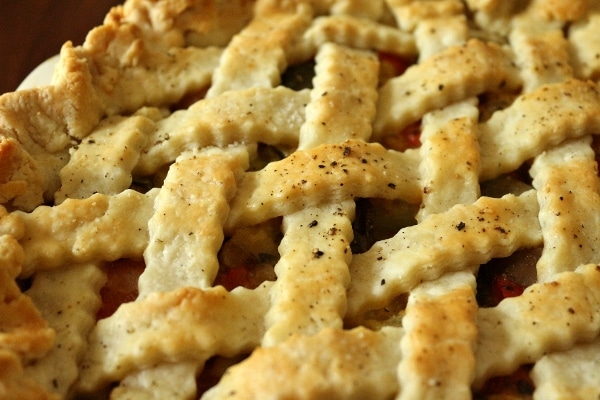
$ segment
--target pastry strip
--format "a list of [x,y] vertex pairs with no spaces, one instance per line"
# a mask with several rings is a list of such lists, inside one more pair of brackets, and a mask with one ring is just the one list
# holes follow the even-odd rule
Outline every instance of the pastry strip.
[[531,372],[531,376],[536,388],[533,396],[536,400],[584,399],[592,399],[600,396],[600,388],[597,384],[600,380],[600,373],[598,355],[600,351],[600,341],[597,337],[593,342],[577,344],[572,348],[565,351],[551,353],[542,357],[535,365]]
[[[281,257],[275,268],[277,279],[271,292],[271,308],[265,318],[267,330],[262,345],[270,346],[284,341],[293,334],[313,335],[326,328],[342,328],[346,305],[346,291],[349,284],[348,265],[351,259],[352,223],[354,216],[354,203],[352,200],[307,208],[283,217],[283,228],[284,236],[279,247]],[[314,87],[311,93],[311,101],[306,110],[306,121],[300,129],[299,148],[304,149],[323,143],[337,142],[349,138],[367,140],[371,132],[371,123],[375,113],[376,90],[378,73],[378,62],[371,54],[334,44],[324,44],[319,50],[316,59],[316,76],[313,81]]]
[[[284,236],[279,247],[281,257],[275,268],[277,279],[271,292],[271,308],[265,318],[267,329],[262,345],[270,346],[284,341],[294,334],[313,335],[326,328],[342,328],[346,305],[346,291],[349,284],[348,265],[351,259],[350,244],[353,238],[351,222],[354,218],[354,201],[342,202],[310,207],[285,216],[282,223]],[[311,92],[311,101],[306,110],[306,121],[300,129],[299,149],[309,148],[322,143],[337,142],[349,137],[365,140],[371,135],[371,123],[375,110],[378,63],[371,54],[334,44],[325,44],[319,50],[316,60],[316,76],[313,81],[314,87]]]
[[[362,328],[351,330],[326,329],[313,336],[295,336],[277,346],[256,349],[248,359],[230,368],[220,382],[203,396],[203,400],[221,399],[226,397],[232,399],[269,398],[275,393],[281,398],[307,399],[328,398],[335,392],[337,398],[345,399],[390,398],[399,389],[395,374],[395,369],[401,357],[398,344],[402,334],[402,328],[388,328],[376,332]],[[289,385],[290,379],[294,379],[295,385]]]
[[327,327],[341,329],[343,325],[342,320],[346,307],[346,291],[350,280],[348,265],[351,259],[350,243],[353,237],[351,224],[354,208],[354,202],[342,203],[310,208],[285,217],[283,229],[284,237],[280,245],[281,258],[275,268],[277,279],[270,293],[272,305],[265,317],[267,329],[262,342],[264,346],[270,346],[284,341],[295,334],[312,335]]
[[265,283],[255,290],[239,288],[229,293],[221,286],[206,289],[192,288],[182,288],[169,292],[149,294],[144,300],[123,304],[111,317],[98,321],[89,339],[89,347],[82,365],[79,385],[82,392],[93,392],[125,377],[128,373],[166,362],[179,362],[192,361],[202,363],[214,355],[232,356],[246,353],[257,347],[264,332],[263,317],[268,308],[268,291],[270,285]]
[[96,314],[101,305],[101,301],[99,293],[106,280],[104,272],[99,266],[92,264],[67,266],[63,268],[40,272],[36,275],[32,286],[26,293],[38,307],[42,315],[56,332],[56,338],[53,348],[42,358],[25,368],[25,374],[50,392],[58,393],[62,398],[67,396],[79,374],[79,364],[87,346],[87,336],[96,323]]
[[538,220],[538,207],[535,196],[535,191],[531,190],[519,196],[507,195],[500,199],[481,197],[475,203],[467,205],[457,205],[444,213],[431,215],[417,225],[402,229],[392,238],[375,243],[371,249],[362,254],[354,255],[350,268],[351,276],[351,286],[348,292],[348,315],[352,317],[366,311],[383,307],[395,297],[410,290],[423,281],[436,279],[444,273],[452,271],[468,270],[493,258],[508,256],[518,249],[541,245],[542,238]]
[[425,19],[418,23],[414,33],[419,55],[418,62],[422,62],[428,58],[442,52],[448,47],[464,45],[467,41],[469,36],[469,31],[466,18],[462,15],[453,15],[451,16],[441,16],[436,19]]
[[371,53],[352,49],[335,44],[327,43],[320,48],[316,58],[316,75],[313,81],[314,88],[311,92],[311,99],[306,108],[306,121],[300,128],[299,149],[310,149],[321,144],[342,142],[348,139],[361,139],[367,141],[371,135],[377,97],[377,83],[379,62]]
[[475,387],[480,387],[489,377],[509,374],[523,364],[533,363],[549,352],[558,351],[572,347],[575,343],[589,341],[597,337],[600,327],[600,267],[594,264],[579,266],[575,272],[564,272],[555,276],[555,279],[549,282],[535,284],[527,288],[521,296],[505,299],[493,308],[480,308],[478,312],[478,323],[479,333],[477,349]]
[[545,149],[561,142],[566,139],[579,137],[600,132],[600,93],[594,83],[575,80],[569,80],[562,83],[544,85],[529,93],[522,95],[509,107],[496,113],[487,121],[479,126],[479,141],[481,156],[481,180],[487,180],[515,170],[524,162],[539,154]]
[[416,1],[410,0],[385,0],[393,14],[396,22],[401,30],[410,32],[414,31],[419,24],[425,20],[437,20],[447,18],[451,18],[452,16],[462,14],[464,11],[465,5],[459,0]]
[[[470,396],[475,360],[474,351],[477,332],[475,321],[477,306],[475,295],[475,277],[470,271],[473,267],[467,266],[466,271],[446,274],[437,279],[419,284],[410,292],[402,324],[405,330],[401,343],[403,357],[397,372],[401,388],[397,399],[440,399]],[[479,155],[477,143],[477,122],[478,112],[475,99],[469,99],[427,114],[423,117],[420,150],[422,157],[420,169],[424,190],[424,198],[416,218],[420,222],[429,216],[447,211],[457,204],[471,204],[479,198]]]
[[148,245],[144,252],[146,267],[139,279],[139,294],[141,299],[155,291],[168,291],[187,286],[205,288],[211,286],[218,270],[219,264],[216,256],[224,238],[222,226],[229,212],[229,201],[236,191],[236,175],[240,175],[248,165],[248,156],[244,147],[226,150],[210,149],[197,153],[193,152],[183,153],[171,167],[155,201],[155,212],[148,222],[149,236]]
[[568,43],[560,29],[551,29],[538,31],[534,28],[519,27],[512,31],[509,38],[515,53],[515,59],[520,69],[524,85],[523,92],[528,93],[543,85],[563,82],[573,77],[573,72],[569,62],[569,52]]
[[139,259],[148,244],[148,228],[147,223],[153,212],[153,199],[159,191],[155,190],[142,194],[129,189],[115,196],[96,194],[86,199],[67,199],[60,205],[51,207],[43,206],[28,214],[15,212],[24,221],[24,233],[20,242],[25,252],[22,276],[29,276],[36,270],[59,268],[66,264],[96,261],[111,261],[121,258]]
[[[183,153],[170,168],[160,192],[155,201],[155,211],[148,223],[150,239],[144,254],[146,267],[138,282],[139,295],[138,301],[155,292],[168,292],[183,287],[211,287],[219,267],[217,253],[223,241],[222,224],[229,211],[228,202],[235,191],[235,176],[247,167],[249,154],[241,147],[225,150],[215,148],[197,152]],[[167,395],[173,399],[195,396],[196,388],[189,383],[195,381],[196,374],[202,367],[205,360],[170,364],[161,364],[130,373],[123,380],[113,395],[126,398],[134,393],[150,392],[154,396]],[[157,376],[169,376],[170,380],[161,386],[159,394],[147,385],[148,379]],[[196,182],[193,191],[190,182]]]
[[320,12],[318,7],[329,2],[331,3],[328,11],[333,15],[348,15],[376,21],[380,19],[384,12],[384,0],[377,0],[366,2],[359,0],[324,0],[319,1],[314,1],[313,6],[317,14],[324,14],[327,12]]
[[540,206],[540,221],[544,243],[542,255],[536,266],[539,282],[549,281],[557,273],[574,270],[579,265],[598,261],[597,252],[600,247],[600,238],[597,234],[600,228],[600,199],[597,166],[593,151],[590,146],[591,137],[565,142],[539,155],[530,170]]
[[167,399],[172,400],[197,398],[197,386],[196,377],[203,364],[202,362],[197,362],[191,361],[172,364],[165,363],[150,368],[137,371],[130,374],[123,378],[118,386],[111,390],[110,395],[110,400],[126,400],[139,399],[137,400]]
[[463,46],[451,47],[410,68],[403,74],[390,80],[380,89],[376,120],[374,124],[374,139],[380,139],[386,135],[402,131],[405,127],[421,118],[425,113],[445,106],[457,101],[488,91],[517,89],[521,84],[518,70],[504,50],[499,46],[473,39]]
[[346,15],[332,15],[334,16],[318,17],[304,35],[304,40],[308,42],[313,46],[318,47],[326,43],[331,42],[351,47],[355,49],[363,49],[367,50],[374,49],[378,51],[386,52],[413,58],[417,52],[413,36],[399,30],[375,22]]
[[55,332],[48,324],[30,298],[21,292],[15,280],[20,272],[24,256],[23,250],[11,233],[20,234],[19,221],[9,214],[0,206],[0,313],[1,317],[0,322],[0,397],[11,399],[27,398],[52,399],[58,399],[42,385],[26,376],[24,372],[24,365],[32,362],[44,356],[52,347],[55,337]]
[[54,330],[48,324],[30,298],[21,292],[15,280],[20,272],[23,259],[23,250],[11,235],[0,235],[0,316],[0,350],[5,350],[14,353],[23,361],[30,362],[43,356],[52,346],[55,336]]
[[178,155],[184,151],[213,146],[223,147],[238,142],[261,142],[282,147],[294,148],[298,142],[298,132],[305,119],[305,107],[309,100],[309,90],[296,92],[284,87],[272,88],[253,88],[225,93],[210,99],[198,101],[187,109],[175,112],[166,118],[157,122],[155,128],[147,139],[147,146],[142,153],[134,172],[143,176],[152,174],[161,167],[175,160]]
[[475,297],[475,276],[469,272],[459,272],[445,275],[434,281],[423,283],[411,291],[402,324],[406,334],[401,338],[402,359],[398,368],[398,378],[401,390],[396,399],[436,399],[469,398],[471,394],[471,383],[474,374],[475,362],[474,350],[477,336],[476,318],[477,312],[477,303]]
[[600,44],[597,39],[597,32],[600,31],[600,13],[597,9],[596,12],[590,12],[589,18],[574,23],[569,27],[568,36],[571,59],[575,72],[576,76],[582,79],[591,79],[597,82],[600,82],[600,57],[596,57],[600,52]]
[[[197,152],[183,153],[170,168],[160,192],[155,201],[155,213],[149,221],[149,243],[144,253],[146,268],[138,280],[139,300],[154,292],[167,292],[183,287],[193,287],[206,288],[211,286],[219,268],[217,253],[224,239],[222,225],[229,211],[228,202],[235,192],[235,179],[248,165],[248,153],[242,146],[223,150],[215,148]],[[151,393],[154,398],[163,394],[172,399],[183,399],[195,396],[195,376],[202,367],[205,360],[194,362],[163,364],[131,373],[125,378],[114,395],[126,398],[139,391]],[[170,377],[169,381],[162,385],[159,394],[147,384],[148,379],[161,375]]]
[[[416,220],[420,221],[428,215],[446,211],[456,204],[469,204],[475,202],[480,195],[479,182],[479,167],[480,163],[477,139],[477,125],[478,111],[476,107],[476,99],[470,99],[427,114],[423,117],[420,152],[422,161],[419,166],[423,191],[423,199]],[[450,164],[454,168],[447,168]]]
[[312,17],[310,9],[304,5],[300,4],[290,9],[279,9],[262,12],[256,10],[257,14],[245,28],[233,38],[221,57],[219,65],[214,72],[211,86],[207,93],[206,97],[211,98],[230,90],[237,90],[252,87],[263,87],[270,88],[278,85],[280,81],[280,75],[287,66],[287,52],[311,22]]
[[129,188],[132,182],[131,172],[138,161],[140,152],[146,141],[146,137],[153,127],[152,121],[145,116],[134,116],[130,117],[117,117],[104,120],[101,125],[82,141],[73,152],[68,163],[60,172],[62,186],[55,196],[55,203],[59,204],[67,198],[84,199],[96,193],[101,193],[107,195],[115,195]]
[[467,41],[468,35],[467,22],[463,14],[465,5],[459,0],[448,0],[428,1],[386,0],[400,29],[406,31],[413,32],[418,50],[418,63],[453,45],[462,45]]
[[321,145],[313,149],[295,152],[283,160],[271,163],[262,170],[245,174],[240,182],[238,191],[231,204],[231,213],[225,227],[227,232],[238,226],[253,225],[271,218],[292,213],[309,206],[340,201],[362,197],[378,197],[394,199],[403,199],[413,203],[420,201],[421,191],[417,174],[418,152],[401,153],[386,149],[378,143],[367,143],[357,140],[350,140],[341,143]]

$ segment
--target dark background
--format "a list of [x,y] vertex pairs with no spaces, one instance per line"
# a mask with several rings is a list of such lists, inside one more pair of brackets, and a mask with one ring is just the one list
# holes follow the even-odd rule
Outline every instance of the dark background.
[[27,74],[43,61],[52,56],[59,53],[61,45],[70,39],[76,46],[82,44],[88,31],[95,26],[101,25],[107,12],[115,5],[120,4],[125,0],[0,0],[0,94],[10,91],[14,91]]

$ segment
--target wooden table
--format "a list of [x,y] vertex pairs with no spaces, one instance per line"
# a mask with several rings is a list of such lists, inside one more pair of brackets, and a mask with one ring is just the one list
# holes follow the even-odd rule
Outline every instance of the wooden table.
[[0,94],[9,91],[13,91],[31,70],[43,61],[52,56],[58,54],[63,43],[70,39],[76,46],[82,44],[88,31],[95,26],[102,24],[104,17],[113,5],[121,4],[124,0],[0,0]]

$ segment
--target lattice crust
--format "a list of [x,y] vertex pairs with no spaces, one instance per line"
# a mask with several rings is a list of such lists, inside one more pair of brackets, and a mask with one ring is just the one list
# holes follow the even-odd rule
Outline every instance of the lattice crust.
[[600,343],[596,338],[593,342],[576,345],[567,351],[552,353],[541,358],[536,364],[532,372],[532,377],[537,387],[535,398],[552,400],[556,399],[577,398],[594,398],[600,396],[600,389],[597,384],[600,379],[598,365],[599,361],[597,355]]
[[[81,367],[80,389],[84,391],[93,390],[112,381],[124,378],[127,373],[153,366],[159,362],[170,362],[191,361],[204,362],[213,355],[232,356],[248,352],[257,347],[264,332],[263,317],[269,307],[267,294],[270,284],[264,284],[258,290],[238,289],[228,293],[222,286],[205,289],[184,287],[174,291],[152,293],[143,300],[122,305],[110,318],[99,321],[89,340],[89,348]],[[185,330],[177,329],[182,325],[190,328]]]
[[239,142],[251,143],[260,141],[267,144],[291,149],[297,146],[299,130],[305,120],[304,109],[309,100],[309,90],[295,91],[280,86],[276,88],[252,88],[223,94],[214,98],[197,102],[185,110],[180,110],[158,121],[147,136],[146,143],[134,172],[138,175],[151,175],[165,165],[173,162],[182,152],[211,146],[222,147]]
[[391,199],[401,199],[416,203],[420,197],[421,189],[418,182],[417,169],[418,155],[414,151],[405,153],[389,151],[378,143],[367,143],[356,140],[349,140],[341,143],[321,145],[311,150],[297,151],[280,161],[272,162],[260,171],[247,173],[243,176],[231,205],[232,210],[225,226],[227,230],[240,226],[257,224],[271,218],[294,212],[306,207],[334,201],[340,201],[363,197],[379,197]]
[[[0,95],[0,398],[62,399],[83,396],[118,399],[332,398],[467,399],[485,389],[488,379],[512,373],[524,364],[533,364],[534,399],[597,396],[600,320],[600,193],[597,162],[600,127],[600,6],[595,0],[533,0],[525,2],[494,0],[128,0],[108,13],[103,25],[91,31],[83,45],[64,44],[53,79],[47,86]],[[529,276],[523,292],[489,307],[481,297],[497,288],[486,287],[482,276],[501,259],[520,252],[533,256],[538,249],[542,256],[530,265],[507,266],[503,275]],[[143,263],[144,268],[126,300],[109,317],[97,318],[119,271],[117,260]]]
[[30,399],[51,400],[58,400],[61,396],[49,392],[39,384],[32,379],[24,375],[23,367],[18,356],[11,351],[0,349],[0,395],[6,399],[14,400],[26,398]]
[[467,270],[484,263],[495,257],[506,257],[521,247],[534,247],[541,244],[542,238],[537,217],[538,209],[534,191],[530,191],[520,196],[508,195],[501,199],[481,197],[477,202],[467,205],[456,205],[445,213],[433,214],[417,225],[402,229],[392,238],[374,244],[367,252],[354,256],[350,268],[352,280],[348,295],[348,313],[350,317],[358,315],[363,312],[383,307],[395,297],[408,292],[421,282],[438,278],[445,272]]
[[475,277],[470,272],[459,272],[446,275],[434,281],[421,284],[410,293],[403,324],[406,332],[401,341],[402,359],[398,367],[398,379],[402,388],[399,399],[467,398],[471,397],[471,382],[474,374],[475,362],[474,352],[477,334],[476,320],[477,308],[475,297]]
[[[479,115],[475,99],[468,99],[423,116],[421,138],[421,162],[419,166],[420,177],[423,194],[419,211],[415,219],[419,221],[429,215],[446,211],[456,204],[469,204],[475,202],[480,195],[479,180],[480,157],[477,140],[477,120]],[[446,168],[442,166],[452,164],[454,168]]]
[[[213,46],[202,48],[186,46],[188,38],[197,33],[210,37],[213,31],[221,35],[212,45],[223,43],[223,37],[231,38],[233,26],[242,24],[250,18],[252,2],[240,0],[235,2],[215,2],[211,5],[213,13],[205,13],[205,9],[194,4],[133,2],[127,7],[115,7],[106,17],[104,25],[90,32],[83,47],[75,47],[68,41],[61,51],[61,60],[53,79],[53,85],[17,94],[6,94],[0,101],[0,140],[18,139],[24,148],[34,159],[15,164],[6,169],[12,181],[27,183],[26,189],[13,193],[9,199],[15,207],[30,210],[52,196],[57,187],[56,173],[63,167],[68,158],[66,152],[72,137],[80,140],[86,136],[102,116],[134,111],[145,105],[165,105],[173,103],[190,91],[202,89],[210,83],[213,71],[219,60],[222,49]],[[231,23],[222,27],[209,19],[224,14]],[[227,12],[231,6],[235,7],[236,13]]]
[[456,101],[488,91],[494,91],[500,89],[513,90],[522,85],[518,72],[508,55],[501,47],[492,43],[486,43],[473,39],[463,46],[454,46],[411,67],[403,74],[388,81],[380,90],[376,120],[374,124],[374,133],[376,139],[400,130],[419,119],[425,113],[448,105]]
[[95,316],[101,304],[99,292],[106,280],[104,272],[98,265],[90,264],[72,266],[38,273],[32,286],[26,293],[38,307],[42,316],[47,320],[56,333],[56,340],[55,344],[45,357],[33,364],[26,367],[26,374],[49,391],[58,393],[62,397],[67,396],[71,387],[79,375],[78,365],[87,347],[87,336],[95,325]]
[[579,266],[574,272],[565,272],[560,274],[551,282],[532,285],[521,296],[507,299],[494,308],[484,308],[479,310],[477,323],[478,335],[475,384],[480,386],[488,377],[509,372],[521,364],[534,362],[547,353],[568,349],[577,341],[589,341],[596,337],[600,328],[600,296],[598,296],[598,285],[600,285],[600,267],[594,264]]
[[81,263],[96,260],[115,260],[121,258],[139,258],[148,244],[148,222],[153,212],[153,200],[157,193],[156,189],[144,195],[129,189],[115,196],[96,194],[86,199],[68,199],[58,206],[50,207],[43,206],[28,214],[15,211],[15,216],[21,219],[24,227],[20,238],[25,254],[21,275],[29,276],[36,270],[59,268],[70,263]]
[[[550,149],[536,158],[531,170],[533,184],[537,191],[540,208],[540,220],[545,244],[543,254],[537,264],[538,281],[547,281],[557,272],[574,270],[577,266],[595,259],[595,252],[599,245],[598,229],[600,205],[597,164],[594,159],[594,153],[590,146],[591,138],[586,138],[564,142],[555,148]],[[572,178],[576,176],[578,184],[575,189]]]
[[[326,398],[334,393],[341,398],[388,398],[398,391],[398,384],[394,378],[395,368],[401,358],[398,344],[402,334],[402,329],[388,327],[376,332],[360,328],[348,330],[325,329],[313,336],[295,336],[277,346],[257,349],[248,359],[229,370],[220,384],[205,394],[204,399],[215,399],[230,398],[235,399],[270,398],[277,392],[277,397],[305,399]],[[298,387],[291,386],[288,379],[293,376]],[[254,375],[252,371],[260,370],[264,373]],[[328,349],[327,353],[319,350],[324,348]]]
[[[173,290],[185,286],[206,288],[212,286],[219,266],[216,254],[223,240],[222,226],[227,216],[229,209],[228,202],[235,192],[235,178],[248,167],[248,153],[243,147],[227,150],[209,149],[199,153],[183,153],[170,168],[160,192],[155,199],[154,213],[148,222],[149,240],[144,255],[146,267],[139,281],[139,294],[142,298],[153,292]],[[195,187],[190,187],[191,181]]]
[[595,38],[595,34],[600,28],[600,13],[596,13],[583,20],[576,22],[570,27],[569,34],[569,39],[572,50],[570,54],[573,60],[573,67],[578,76],[585,78],[595,80],[597,83],[600,79],[600,58],[596,55],[600,53],[600,45]]
[[497,112],[486,122],[479,126],[479,141],[482,164],[480,178],[489,179],[514,170],[526,161],[540,153],[546,148],[559,143],[569,138],[580,137],[598,132],[600,125],[600,93],[596,84],[577,80],[569,80],[564,83],[545,85],[516,99],[510,107]]
[[55,337],[55,333],[42,316],[30,298],[21,292],[14,279],[19,275],[24,257],[23,250],[15,238],[21,236],[23,229],[21,222],[11,214],[8,214],[4,208],[0,206],[0,313],[1,317],[0,322],[0,397],[9,399],[26,398],[34,398],[45,399],[58,398],[45,388],[42,383],[28,377],[24,374],[24,366],[36,359],[41,357],[52,347]]

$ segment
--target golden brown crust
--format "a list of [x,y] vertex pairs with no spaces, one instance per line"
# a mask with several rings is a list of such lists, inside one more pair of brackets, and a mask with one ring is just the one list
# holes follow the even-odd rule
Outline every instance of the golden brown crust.
[[521,85],[518,71],[506,52],[499,46],[473,39],[463,46],[453,46],[408,69],[405,73],[388,81],[379,92],[377,115],[373,126],[375,139],[379,139],[384,136],[401,130],[427,112],[446,106],[460,99],[499,89],[514,90]]
[[44,355],[51,346],[54,339],[54,332],[48,325],[30,299],[22,293],[14,280],[19,275],[24,257],[23,250],[13,237],[7,234],[0,236],[0,246],[2,257],[0,257],[0,313],[3,317],[0,323],[0,348],[15,353],[24,361],[30,361]]
[[446,275],[435,281],[424,283],[411,292],[403,321],[403,326],[406,332],[401,341],[402,359],[398,367],[398,376],[401,386],[399,399],[418,399],[468,398],[471,394],[471,384],[474,376],[475,360],[475,352],[477,333],[476,320],[477,306],[475,298],[475,277],[467,271]]
[[522,247],[535,247],[542,243],[541,233],[537,216],[539,208],[534,196],[536,192],[532,190],[519,196],[507,195],[500,199],[481,197],[477,202],[467,205],[456,205],[444,213],[433,214],[419,224],[402,229],[392,238],[375,243],[367,252],[354,256],[350,268],[352,281],[348,294],[348,311],[350,318],[363,312],[383,307],[396,297],[411,290],[421,282],[436,279],[446,272],[468,270],[493,258],[507,256]]
[[[594,153],[590,146],[591,138],[586,137],[578,140],[567,141],[556,147],[548,150],[536,158],[531,170],[534,186],[537,190],[538,201],[540,205],[540,219],[545,245],[542,255],[537,264],[538,281],[543,282],[549,280],[556,272],[571,271],[587,260],[593,259],[600,240],[594,233],[598,230],[597,218],[600,202],[597,164],[594,159]],[[571,180],[576,175],[577,181]]]
[[[578,381],[579,391],[558,379],[560,362],[570,363],[564,374],[591,363],[580,350],[599,351],[599,198],[594,136],[600,132],[599,6],[593,0],[469,1],[370,0],[129,0],[109,12],[103,25],[90,31],[83,46],[64,45],[54,77],[48,85],[0,96],[0,397],[72,397],[102,393],[113,398],[197,398],[197,382],[212,387],[203,398],[468,398],[491,377],[511,373],[523,363],[536,363],[532,376],[541,397],[554,390],[574,396],[584,393],[593,373]],[[491,308],[477,305],[481,269],[493,268],[492,260],[540,247],[536,284]],[[97,322],[96,313],[113,277],[108,262],[123,257],[146,263],[130,298],[113,314]],[[305,90],[285,87],[298,71]],[[203,381],[221,374],[220,363],[232,364],[218,383]],[[395,150],[383,146],[404,141],[409,144]],[[259,271],[249,283],[238,275]],[[418,141],[405,129],[419,126]]]
[[52,347],[55,336],[55,332],[49,326],[29,297],[23,294],[14,279],[21,273],[21,265],[24,259],[23,250],[11,234],[19,232],[18,222],[6,214],[5,210],[0,206],[0,226],[2,230],[0,234],[0,313],[1,317],[0,323],[0,397],[8,399],[33,398],[38,399],[57,399],[35,381],[25,376],[23,366],[44,356]]
[[480,386],[491,376],[507,374],[514,370],[520,365],[537,361],[542,356],[553,351],[560,351],[571,347],[578,342],[587,342],[597,337],[600,327],[600,297],[598,293],[600,282],[600,266],[594,264],[579,266],[576,271],[559,274],[550,282],[534,284],[527,289],[522,296],[506,299],[494,308],[483,308],[479,310],[477,323],[479,331],[477,350],[475,385]]
[[31,379],[27,377],[23,374],[23,367],[18,357],[12,352],[0,348],[0,397],[7,400],[33,399],[38,400],[57,400],[61,399],[58,395],[50,393]]
[[[149,367],[161,362],[172,362],[193,361],[204,362],[214,355],[232,356],[249,351],[257,346],[264,331],[262,320],[268,306],[265,293],[270,285],[265,284],[258,290],[239,289],[230,293],[219,285],[205,290],[186,287],[174,291],[151,294],[142,301],[125,304],[109,318],[99,321],[89,340],[89,348],[83,363],[79,384],[82,391],[98,390],[116,379],[123,379],[127,373],[139,370],[139,366]],[[176,328],[185,325],[185,330]]]
[[[127,190],[116,196],[97,194],[85,199],[68,199],[58,206],[53,207],[41,206],[29,214],[17,213],[23,221],[25,229],[20,240],[25,252],[22,276],[29,276],[36,270],[59,268],[64,265],[72,263],[88,262],[92,260],[112,260],[123,258],[139,259],[147,245],[148,237],[148,229],[147,222],[152,214],[154,197],[157,193],[153,191],[145,195],[131,190]],[[127,232],[129,234],[115,236],[114,231]]]
[[[226,226],[226,230],[234,227],[252,225],[274,217],[290,213],[309,206],[362,197],[369,197],[375,193],[384,198],[400,198],[416,203],[422,194],[418,181],[414,153],[401,153],[387,150],[378,143],[368,143],[358,140],[349,140],[341,143],[327,144],[305,151],[298,151],[278,162],[270,163],[264,170],[246,174],[240,183],[238,191],[231,204],[232,209]],[[298,171],[292,175],[286,171]]]
[[43,196],[42,190],[44,179],[35,162],[18,141],[13,138],[1,138],[0,143],[0,181],[0,202],[3,204],[13,204],[17,207],[21,206],[29,210],[34,205],[40,203]]
[[[183,286],[190,286],[206,288],[212,286],[219,267],[219,263],[216,255],[224,239],[223,226],[229,211],[229,202],[235,193],[236,183],[236,175],[240,175],[247,167],[248,161],[247,151],[242,147],[227,150],[211,149],[199,153],[193,152],[183,153],[170,168],[154,205],[155,212],[148,222],[149,237],[147,246],[144,251],[145,269],[138,282],[139,297],[143,298],[153,292],[171,291]],[[189,185],[195,181],[193,190]]]
[[[289,340],[275,347],[257,349],[247,360],[230,369],[218,386],[206,393],[204,399],[220,399],[226,397],[234,399],[248,399],[269,397],[276,393],[283,398],[310,399],[338,396],[342,398],[389,398],[399,389],[394,378],[396,365],[400,358],[398,342],[402,331],[397,328],[390,328],[376,332],[360,328],[348,331],[326,329],[314,336],[294,336]],[[296,385],[289,385],[289,379],[293,377]],[[316,349],[328,349],[324,353]],[[253,373],[261,370],[260,374]]]

